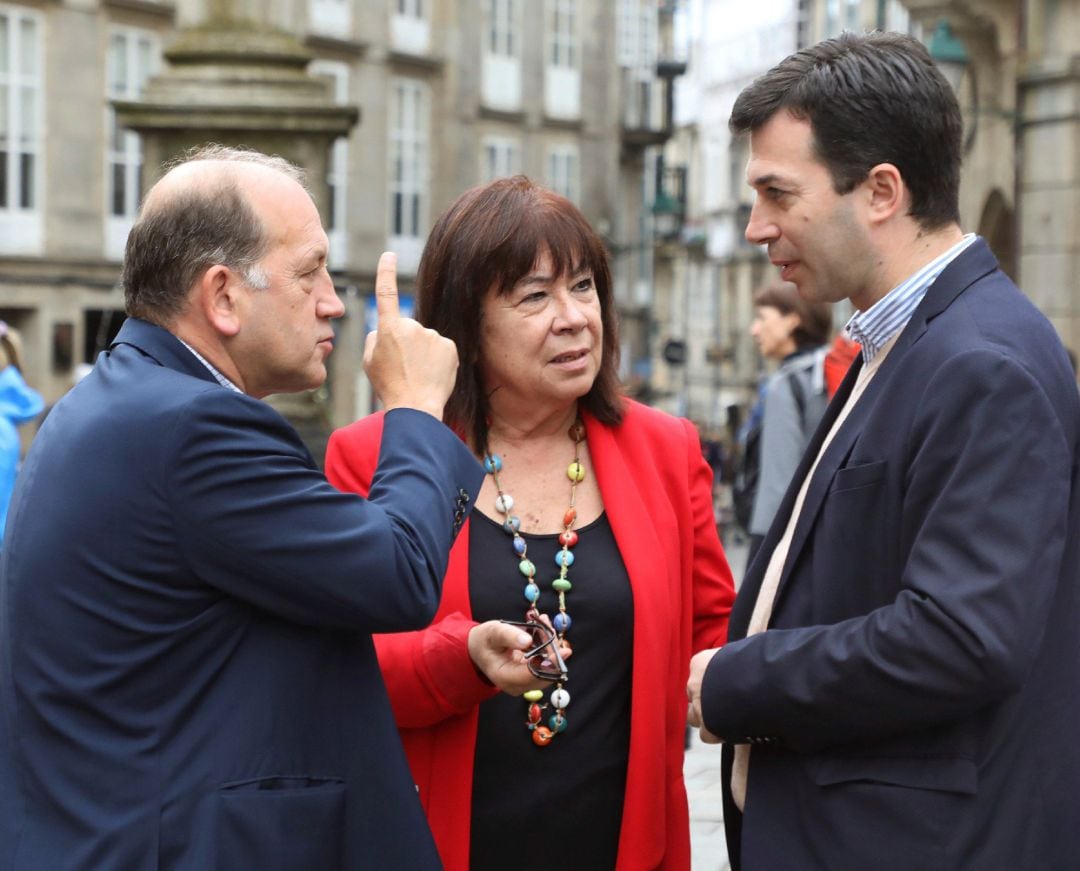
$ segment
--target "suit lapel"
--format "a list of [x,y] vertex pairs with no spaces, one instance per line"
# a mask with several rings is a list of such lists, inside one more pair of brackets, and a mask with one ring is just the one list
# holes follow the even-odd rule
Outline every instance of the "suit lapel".
[[[890,380],[903,364],[903,358],[925,333],[930,322],[953,303],[966,288],[999,266],[983,239],[977,239],[946,267],[931,286],[887,356],[827,448],[812,477],[797,523],[778,587],[773,611],[774,615],[780,606],[787,582],[809,537],[837,470],[845,463],[879,400],[887,391]],[[862,367],[861,354],[842,383],[802,460],[785,497],[777,516],[785,518],[783,523],[774,523],[761,550],[770,554],[782,535],[799,489],[832,426],[851,393]],[[755,588],[759,590],[767,559],[755,559]],[[740,624],[744,635],[757,597],[755,593],[746,607],[745,623]]]
[[856,357],[828,406],[793,476],[792,480],[753,562],[747,567],[734,604],[729,625],[729,639],[733,640],[745,637],[770,557],[785,531],[800,486],[820,450],[821,445],[851,393],[863,364],[861,353]]

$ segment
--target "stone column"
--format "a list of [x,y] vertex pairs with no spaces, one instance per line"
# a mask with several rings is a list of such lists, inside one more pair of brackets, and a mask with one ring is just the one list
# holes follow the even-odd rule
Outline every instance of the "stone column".
[[[114,101],[120,123],[142,135],[144,154],[143,192],[160,177],[162,165],[191,148],[212,142],[245,146],[280,156],[306,169],[314,200],[325,220],[329,201],[327,178],[330,147],[336,138],[347,135],[359,118],[358,107],[336,105],[327,82],[306,72],[311,55],[293,34],[297,23],[295,0],[180,0],[178,15],[182,30],[165,51],[166,69],[148,82],[142,101]],[[318,458],[330,427],[353,419],[341,402],[330,401],[323,390],[292,396],[273,397],[272,402],[300,428]],[[354,393],[349,373],[360,370],[360,353],[351,342],[339,342],[332,361],[339,389]]]
[[1067,346],[1080,351],[1080,228],[1080,112],[1080,60],[1073,58],[1048,58],[1028,64],[1021,78],[1022,108],[1019,140],[1021,173],[1019,186],[1021,230],[1020,259],[1021,286],[1053,323]]
[[192,147],[211,142],[247,146],[281,156],[306,168],[317,205],[323,210],[329,197],[325,181],[331,143],[338,137],[347,135],[360,116],[357,107],[336,105],[326,82],[306,72],[311,55],[295,36],[276,25],[279,18],[285,27],[293,16],[291,0],[195,0],[204,10],[204,19],[183,29],[165,52],[166,70],[148,82],[142,101],[114,101],[120,123],[140,133],[144,143],[144,188],[148,188],[160,175],[161,164]]

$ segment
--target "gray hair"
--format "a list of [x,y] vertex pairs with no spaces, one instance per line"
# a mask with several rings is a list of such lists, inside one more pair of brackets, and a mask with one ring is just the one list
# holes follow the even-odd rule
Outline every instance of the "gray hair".
[[[242,192],[235,173],[209,173],[204,180],[154,197],[150,195],[129,235],[126,246],[122,276],[127,314],[166,326],[186,308],[189,291],[208,268],[221,264],[239,273],[246,283],[257,290],[269,288],[269,279],[259,265],[269,245],[266,229]],[[280,157],[266,155],[253,150],[212,144],[191,150],[166,166],[167,172],[195,162],[222,162],[260,166],[282,174],[305,187],[304,171]]]

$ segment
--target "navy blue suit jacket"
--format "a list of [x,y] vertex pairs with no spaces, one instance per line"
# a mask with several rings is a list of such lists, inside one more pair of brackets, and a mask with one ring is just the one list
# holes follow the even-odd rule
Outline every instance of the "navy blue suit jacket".
[[[768,632],[744,637],[766,564],[789,519],[796,492],[856,379],[852,371],[825,416],[734,606],[729,643],[710,663],[703,684],[704,725],[727,742],[752,742],[745,815],[726,802],[729,843],[745,871],[1026,869],[1075,870],[1080,854],[1080,514],[1080,395],[1064,349],[1053,328],[1000,270],[985,243],[978,239],[939,276],[825,454],[812,480],[783,572]],[[725,746],[727,791],[732,750]]]
[[428,869],[441,867],[405,762],[369,634],[421,628],[435,614],[452,540],[483,478],[481,467],[451,432],[428,414],[391,410],[369,501],[329,486],[291,426],[270,405],[222,387],[174,336],[141,320],[129,319],[91,374],[54,407],[25,460],[10,512],[0,579],[0,869],[230,869]]

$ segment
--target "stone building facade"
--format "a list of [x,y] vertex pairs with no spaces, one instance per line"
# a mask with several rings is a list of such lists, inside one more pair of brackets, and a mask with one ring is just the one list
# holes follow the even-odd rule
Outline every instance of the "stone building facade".
[[965,167],[960,189],[963,226],[986,237],[1004,267],[1054,324],[1068,348],[1080,351],[1080,1],[1071,0],[951,0],[947,2],[904,0],[913,17],[921,23],[932,53],[939,47],[932,35],[947,32],[959,41],[960,52],[950,68],[965,117]]
[[[373,401],[359,367],[362,342],[369,318],[374,265],[382,250],[398,251],[403,295],[408,296],[427,231],[437,214],[466,187],[521,171],[571,197],[606,239],[613,254],[617,297],[623,323],[623,370],[629,382],[648,376],[654,235],[650,206],[656,153],[670,131],[670,80],[681,71],[661,47],[672,9],[654,0],[122,0],[0,0],[0,315],[25,336],[27,378],[52,402],[72,385],[78,364],[92,362],[118,328],[124,304],[117,283],[124,242],[143,190],[157,175],[168,148],[154,148],[119,123],[150,124],[139,106],[158,92],[179,61],[168,49],[226,16],[278,36],[310,60],[306,73],[323,79],[334,102],[358,108],[359,122],[333,144],[315,179],[330,238],[332,273],[347,303],[328,388],[309,398],[323,431],[371,410]],[[214,100],[215,83],[207,79],[203,96],[193,89],[192,115]],[[239,141],[257,147],[267,140],[254,130]]]
[[[660,333],[686,344],[685,364],[662,359],[663,343],[656,348],[657,402],[669,410],[688,415],[708,429],[732,436],[755,393],[764,365],[748,332],[753,315],[751,300],[754,290],[776,277],[763,250],[747,242],[744,235],[754,192],[744,182],[749,143],[730,136],[727,123],[735,98],[745,86],[791,52],[845,29],[919,29],[899,0],[773,0],[749,7],[735,0],[688,0],[681,8],[690,42],[688,70],[677,84],[675,133],[664,149],[668,167],[680,167],[685,177],[685,207],[679,231],[657,252],[657,320]],[[838,324],[845,322],[848,310],[838,305],[835,315]]]

